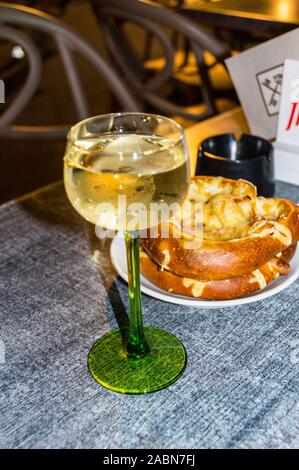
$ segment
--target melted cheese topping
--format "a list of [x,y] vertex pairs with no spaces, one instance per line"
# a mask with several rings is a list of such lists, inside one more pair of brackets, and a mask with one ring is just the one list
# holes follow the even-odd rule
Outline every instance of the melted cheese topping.
[[[217,241],[238,240],[245,237],[263,237],[270,236],[280,241],[281,245],[288,246],[292,243],[292,236],[290,230],[279,221],[287,218],[290,208],[283,200],[272,198],[256,197],[255,188],[249,183],[241,180],[233,181],[220,177],[205,177],[191,181],[188,198],[185,209],[172,220],[173,224],[181,229],[181,239],[192,241],[192,236],[196,242],[200,240],[213,240]],[[187,219],[191,228],[184,230],[184,223]],[[195,249],[199,246],[195,243]],[[192,242],[190,247],[193,248]]]
[[167,269],[168,266],[170,261],[170,255],[169,250],[165,249],[163,250],[162,251],[162,252],[164,256],[164,258],[161,264],[161,266],[163,269]]
[[272,235],[276,238],[283,244],[286,246],[288,246],[292,244],[292,236],[291,231],[283,224],[278,223],[280,222],[271,222],[275,228],[275,233]]
[[183,278],[183,285],[187,288],[191,287],[192,296],[197,297],[201,297],[203,293],[206,283],[187,278]]
[[259,285],[259,288],[262,289],[266,287],[267,283],[264,276],[260,270],[258,269],[252,272],[252,274],[253,278],[250,281],[251,283],[257,281]]
[[264,237],[270,235],[274,238],[278,240],[282,245],[288,246],[292,244],[292,235],[289,229],[284,225],[278,222],[274,221],[262,221],[252,227],[250,235],[253,237]]

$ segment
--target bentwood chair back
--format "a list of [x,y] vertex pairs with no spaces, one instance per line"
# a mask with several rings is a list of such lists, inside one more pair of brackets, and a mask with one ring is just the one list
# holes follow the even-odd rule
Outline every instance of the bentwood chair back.
[[[91,0],[94,11],[100,23],[107,47],[113,60],[126,79],[132,91],[144,102],[150,105],[153,109],[169,115],[180,116],[187,119],[200,120],[210,117],[217,112],[216,100],[207,65],[205,61],[205,51],[210,52],[217,60],[223,63],[225,58],[231,54],[227,46],[219,41],[191,20],[177,12],[154,3],[135,0]],[[201,100],[204,105],[199,112],[191,112],[162,95],[160,91],[172,77],[174,68],[175,54],[175,48],[172,40],[165,28],[184,36],[188,42],[196,60],[197,69],[201,80]],[[164,65],[154,74],[150,73],[146,65],[140,56],[129,35],[127,25],[132,23],[140,27],[146,32],[157,38],[164,51]]]
[[139,111],[139,105],[118,75],[117,71],[101,57],[97,51],[69,27],[59,20],[47,14],[34,9],[13,4],[0,2],[0,39],[16,44],[22,48],[28,60],[28,74],[17,96],[5,106],[4,112],[0,115],[0,135],[8,137],[37,137],[54,138],[66,136],[69,125],[33,126],[16,125],[15,121],[30,101],[36,92],[40,84],[43,64],[41,53],[38,46],[33,40],[33,35],[28,34],[28,30],[50,35],[54,40],[62,61],[64,72],[67,78],[71,92],[77,115],[74,120],[81,120],[90,116],[89,107],[76,64],[73,53],[79,53],[90,63],[98,74],[102,77],[122,108],[127,111]]

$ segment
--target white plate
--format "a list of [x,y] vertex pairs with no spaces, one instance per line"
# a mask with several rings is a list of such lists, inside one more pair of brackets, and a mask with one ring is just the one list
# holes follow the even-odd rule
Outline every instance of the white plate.
[[[299,275],[299,250],[298,248],[291,262],[291,269],[289,274],[285,276],[281,276],[270,284],[264,289],[253,294],[236,299],[219,301],[214,301],[194,298],[186,296],[169,293],[159,288],[153,284],[143,276],[141,274],[141,291],[146,294],[155,298],[171,303],[201,308],[221,308],[245,304],[261,300],[274,295],[288,287],[296,280]],[[113,240],[111,245],[110,252],[112,262],[114,267],[120,276],[126,281],[128,280],[127,276],[126,253],[124,240],[120,232]]]

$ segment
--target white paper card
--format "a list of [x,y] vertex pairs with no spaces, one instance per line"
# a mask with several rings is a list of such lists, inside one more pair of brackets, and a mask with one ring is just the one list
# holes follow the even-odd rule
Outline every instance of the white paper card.
[[230,73],[250,127],[252,133],[259,136],[269,139],[274,139],[276,136],[280,99],[282,91],[282,87],[284,63],[287,58],[290,59],[299,60],[299,28],[298,28],[246,51],[234,57],[227,59],[226,63]]
[[299,61],[291,60],[287,59],[285,62],[283,83],[279,114],[277,136],[277,142],[298,146],[299,146]]
[[275,143],[275,156],[276,178],[299,185],[299,61],[286,59],[284,67],[284,74],[280,104],[277,134],[277,139]]

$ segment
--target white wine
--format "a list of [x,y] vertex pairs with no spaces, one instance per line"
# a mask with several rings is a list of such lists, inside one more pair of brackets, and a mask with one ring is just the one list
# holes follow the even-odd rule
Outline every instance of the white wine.
[[[152,203],[170,205],[174,203],[181,204],[184,200],[188,189],[189,177],[188,161],[186,159],[186,150],[183,142],[174,142],[170,138],[154,136],[133,134],[107,134],[83,139],[68,144],[64,161],[64,178],[67,195],[74,208],[86,219],[95,224],[103,225],[112,230],[128,229],[128,226],[124,227],[119,217],[121,209],[119,196],[126,197],[126,224],[130,224],[138,211],[136,204],[143,205],[146,216],[138,227],[139,230],[146,228],[150,225],[149,211],[153,209]],[[106,217],[101,217],[104,211]]]

